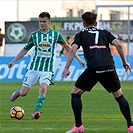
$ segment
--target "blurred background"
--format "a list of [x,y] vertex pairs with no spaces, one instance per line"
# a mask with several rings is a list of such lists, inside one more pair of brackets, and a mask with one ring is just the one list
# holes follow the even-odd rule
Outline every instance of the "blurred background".
[[[69,37],[72,39],[76,33],[83,29],[83,26],[81,20],[81,15],[86,11],[90,11],[98,13],[98,27],[107,29],[113,34],[122,42],[127,59],[133,69],[133,8],[133,1],[131,0],[71,0],[0,0],[0,22],[1,34],[0,32],[1,37],[0,56],[0,77],[1,81],[19,81],[23,79],[24,72],[27,67],[27,63],[29,62],[30,50],[25,58],[16,64],[16,68],[8,69],[7,65],[10,60],[17,54],[27,41],[31,32],[32,32],[38,29],[38,16],[41,12],[46,11],[50,13],[52,21],[51,28],[60,31],[66,39]],[[133,80],[133,73],[126,73],[122,66],[122,64],[117,51],[114,46],[109,45],[116,64],[117,70],[120,80]],[[58,44],[57,46],[57,61],[55,73],[55,80],[60,81],[64,80],[60,77],[66,58],[66,54]],[[76,79],[83,70],[77,63],[74,59],[72,66],[72,73],[69,78],[65,80],[71,81]],[[78,55],[83,56],[82,48],[78,49]]]

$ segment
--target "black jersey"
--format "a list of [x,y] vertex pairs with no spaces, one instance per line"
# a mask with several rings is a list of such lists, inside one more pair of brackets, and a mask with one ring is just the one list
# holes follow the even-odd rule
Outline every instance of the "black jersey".
[[87,63],[87,67],[90,68],[97,68],[101,67],[112,66],[114,67],[114,63],[113,58],[110,51],[109,45],[115,38],[109,31],[101,29],[95,28],[94,27],[92,28],[85,29],[76,34],[76,35],[72,44],[77,44],[79,48],[81,46],[83,49],[85,59]]

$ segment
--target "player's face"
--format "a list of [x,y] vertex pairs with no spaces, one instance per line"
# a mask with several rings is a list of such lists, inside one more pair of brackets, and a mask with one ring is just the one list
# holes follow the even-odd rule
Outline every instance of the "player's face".
[[39,27],[42,31],[47,32],[49,28],[50,22],[49,18],[45,17],[41,18],[39,18]]

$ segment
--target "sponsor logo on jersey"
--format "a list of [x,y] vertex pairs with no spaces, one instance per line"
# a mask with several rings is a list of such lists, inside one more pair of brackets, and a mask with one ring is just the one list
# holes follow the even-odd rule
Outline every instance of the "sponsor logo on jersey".
[[37,56],[41,57],[50,58],[52,57],[52,53],[50,52],[42,52],[40,50],[37,54]]
[[90,46],[90,49],[99,48],[99,49],[104,48],[106,48],[106,46],[102,45],[101,46],[95,45],[94,46]]
[[42,50],[46,50],[50,48],[51,47],[49,42],[45,41],[41,42],[38,44],[38,47]]

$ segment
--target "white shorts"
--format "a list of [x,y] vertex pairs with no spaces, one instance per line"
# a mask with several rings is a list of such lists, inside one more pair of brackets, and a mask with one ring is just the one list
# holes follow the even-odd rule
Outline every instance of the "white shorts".
[[52,82],[53,74],[52,72],[43,72],[31,70],[28,70],[26,73],[26,74],[23,81],[23,86],[25,86],[31,88],[31,86],[32,86],[38,82],[38,80],[40,84],[43,83],[45,83],[49,85],[54,82]]

